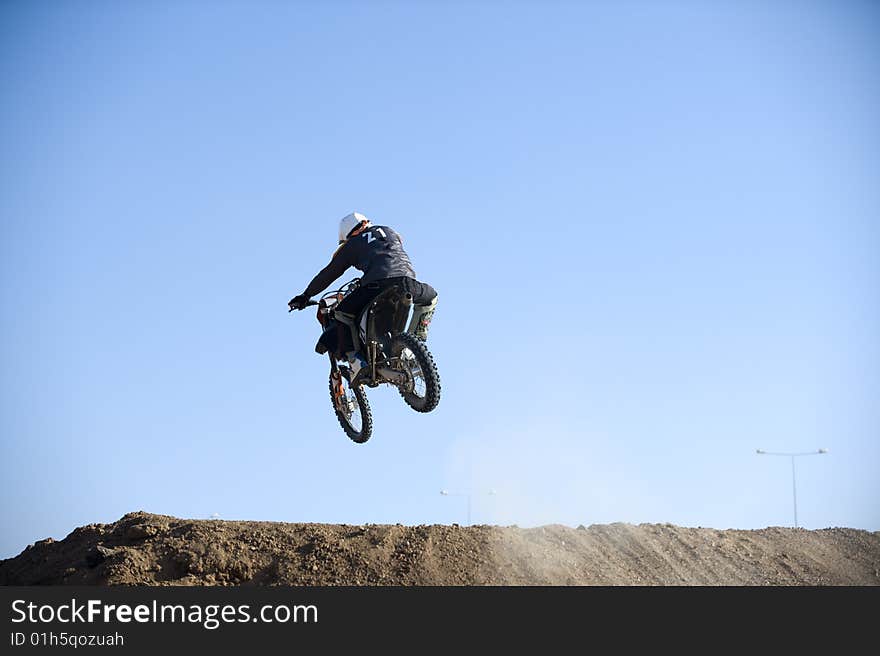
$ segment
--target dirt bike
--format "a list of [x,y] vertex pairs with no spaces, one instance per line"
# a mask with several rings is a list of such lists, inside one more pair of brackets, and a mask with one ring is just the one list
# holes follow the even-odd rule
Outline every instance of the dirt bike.
[[439,376],[433,357],[423,340],[416,336],[420,315],[412,309],[413,296],[397,286],[390,286],[379,293],[357,316],[335,310],[339,303],[359,286],[360,278],[356,278],[337,290],[325,293],[318,301],[310,300],[305,307],[317,306],[317,318],[323,329],[322,338],[336,320],[336,330],[349,330],[356,351],[362,355],[366,362],[355,375],[348,362],[337,358],[334,349],[329,349],[320,338],[314,349],[320,354],[327,353],[330,361],[330,373],[329,384],[332,407],[344,432],[354,443],[364,443],[370,439],[373,429],[373,419],[364,386],[374,388],[382,384],[389,384],[396,387],[406,403],[414,410],[425,413],[432,411],[439,403],[441,387]]

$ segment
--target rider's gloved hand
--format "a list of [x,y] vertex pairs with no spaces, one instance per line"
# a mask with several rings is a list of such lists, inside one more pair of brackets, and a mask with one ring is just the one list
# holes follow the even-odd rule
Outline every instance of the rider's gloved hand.
[[291,310],[295,309],[300,310],[304,309],[309,300],[306,296],[301,294],[297,296],[290,300],[288,304]]

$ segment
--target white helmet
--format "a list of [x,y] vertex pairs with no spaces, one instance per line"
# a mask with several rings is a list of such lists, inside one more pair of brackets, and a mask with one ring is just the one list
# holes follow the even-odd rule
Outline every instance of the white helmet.
[[363,223],[369,224],[369,220],[363,215],[354,211],[342,218],[339,225],[339,242],[340,244],[344,242],[352,231]]

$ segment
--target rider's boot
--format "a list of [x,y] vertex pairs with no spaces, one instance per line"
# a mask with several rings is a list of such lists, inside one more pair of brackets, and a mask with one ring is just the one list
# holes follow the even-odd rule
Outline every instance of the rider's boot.
[[437,304],[438,298],[436,295],[433,300],[427,305],[415,305],[414,308],[408,331],[424,342],[427,340],[429,326]]
[[352,381],[357,377],[358,373],[362,368],[367,366],[365,359],[361,356],[359,352],[349,351],[347,357],[351,371],[351,379]]

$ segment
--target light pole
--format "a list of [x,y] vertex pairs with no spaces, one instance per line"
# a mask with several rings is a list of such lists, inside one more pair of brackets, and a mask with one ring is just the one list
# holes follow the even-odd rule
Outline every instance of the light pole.
[[[440,494],[444,496],[463,496],[467,498],[467,525],[471,525],[471,514],[472,500],[473,492],[451,492],[445,489],[440,491]],[[497,494],[496,490],[491,489],[483,494],[492,495]]]
[[822,448],[809,452],[768,452],[758,448],[755,452],[759,455],[786,456],[791,458],[792,479],[793,493],[794,523],[796,529],[798,527],[797,514],[796,489],[795,462],[795,457],[814,455],[827,454],[829,450]]

